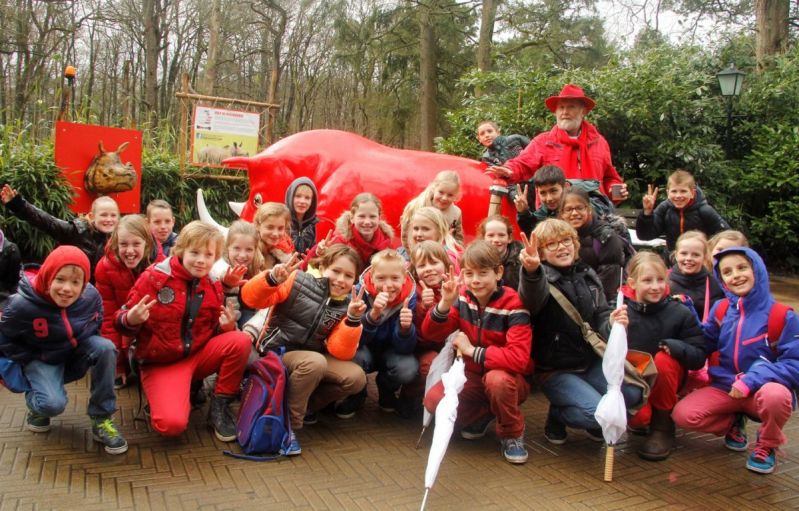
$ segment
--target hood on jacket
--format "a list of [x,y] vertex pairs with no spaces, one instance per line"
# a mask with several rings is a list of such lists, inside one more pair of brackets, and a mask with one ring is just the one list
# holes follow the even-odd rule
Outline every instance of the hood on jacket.
[[90,279],[90,263],[88,258],[85,253],[76,247],[68,245],[61,245],[49,254],[39,269],[31,284],[34,291],[51,304],[55,303],[50,296],[49,291],[52,282],[60,270],[66,266],[71,265],[78,266],[83,272],[83,285],[81,292],[84,290]]
[[[306,225],[312,223],[318,223],[318,219],[316,215],[318,198],[318,191],[313,181],[309,178],[304,176],[296,179],[290,184],[286,191],[285,198],[285,203],[290,211],[292,224],[296,226],[297,230],[301,230]],[[310,187],[312,191],[312,199],[308,210],[300,222],[297,218],[293,203],[293,199],[297,189],[300,185],[305,185]]]
[[733,306],[737,306],[738,301],[742,298],[734,294],[728,289],[721,276],[719,268],[719,261],[726,255],[738,253],[745,256],[752,264],[755,282],[753,288],[746,296],[747,304],[758,304],[758,307],[764,306],[770,308],[774,300],[770,292],[768,272],[765,264],[759,254],[750,248],[746,247],[734,247],[723,250],[714,256],[714,273],[725,295]]

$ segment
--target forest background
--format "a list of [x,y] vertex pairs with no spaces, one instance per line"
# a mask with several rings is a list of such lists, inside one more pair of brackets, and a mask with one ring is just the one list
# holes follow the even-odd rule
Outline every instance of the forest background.
[[[627,207],[638,207],[647,183],[665,184],[666,175],[679,166],[692,170],[714,206],[735,226],[746,232],[771,266],[795,271],[799,266],[799,69],[796,44],[798,3],[787,0],[594,0],[353,0],[349,1],[289,0],[3,0],[0,9],[0,182],[11,182],[30,200],[58,216],[67,216],[70,193],[53,164],[52,136],[66,64],[78,68],[73,121],[136,128],[144,131],[143,202],[161,197],[178,206],[179,224],[195,218],[193,194],[198,186],[207,189],[213,214],[231,219],[224,201],[245,199],[247,183],[182,176],[178,170],[179,101],[175,96],[182,74],[187,72],[193,92],[280,104],[264,121],[263,145],[296,132],[316,128],[346,129],[392,146],[479,157],[480,149],[474,136],[477,121],[493,118],[505,132],[534,136],[554,123],[542,101],[568,82],[580,84],[599,103],[589,117],[609,141],[615,164],[634,194]],[[50,240],[12,218],[2,215],[0,225],[31,259],[43,256],[51,248]],[[742,95],[733,100],[733,130],[727,131],[729,101],[721,96],[715,74],[733,62],[746,73]]]

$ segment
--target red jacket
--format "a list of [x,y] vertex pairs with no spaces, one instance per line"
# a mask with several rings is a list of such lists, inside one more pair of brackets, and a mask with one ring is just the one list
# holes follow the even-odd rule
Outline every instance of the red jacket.
[[[170,363],[198,352],[217,332],[223,299],[222,285],[206,276],[201,279],[193,278],[177,258],[172,256],[159,263],[152,265],[143,272],[129,293],[127,303],[115,314],[115,327],[124,335],[133,335],[137,338],[136,359],[148,363]],[[146,295],[158,301],[150,311],[149,320],[133,328],[126,323],[126,316],[128,311]]]
[[466,358],[466,370],[482,374],[485,370],[500,369],[519,374],[530,374],[533,369],[533,362],[531,357],[532,331],[530,324],[530,315],[515,290],[502,286],[494,292],[485,308],[481,308],[474,296],[467,290],[463,290],[447,316],[441,315],[435,307],[431,308],[422,325],[422,335],[426,338],[443,338],[458,329],[467,335],[471,343],[477,347],[471,360]]
[[598,180],[600,184],[600,191],[610,198],[611,185],[624,183],[612,163],[609,145],[603,136],[589,123],[584,120],[582,129],[588,129],[588,151],[591,161],[592,175],[568,173],[565,165],[560,162],[566,151],[566,147],[558,141],[560,129],[555,125],[550,131],[539,134],[517,157],[507,161],[504,165],[513,171],[510,182],[521,182],[531,179],[539,168],[545,165],[556,165],[562,168],[566,174],[566,179]]
[[[133,338],[122,334],[114,328],[115,313],[127,302],[128,294],[133,287],[139,274],[128,268],[118,260],[116,255],[107,245],[105,254],[98,263],[95,269],[95,286],[102,298],[104,317],[101,329],[101,335],[111,340],[118,349],[127,350]],[[162,261],[164,257],[160,244],[156,242],[157,248],[155,264]],[[120,355],[126,357],[126,353]]]

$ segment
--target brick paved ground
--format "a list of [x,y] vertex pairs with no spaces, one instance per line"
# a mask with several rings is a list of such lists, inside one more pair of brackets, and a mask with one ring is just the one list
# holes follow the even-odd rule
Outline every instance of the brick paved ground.
[[[190,430],[179,439],[165,440],[148,431],[144,423],[133,419],[138,402],[135,390],[121,390],[119,423],[131,446],[128,454],[110,457],[92,442],[85,413],[88,388],[86,380],[69,386],[70,403],[65,414],[53,420],[53,429],[44,435],[24,431],[25,409],[22,397],[0,389],[0,511],[38,509],[259,509],[418,509],[423,492],[423,479],[430,433],[419,451],[414,449],[420,423],[380,412],[372,399],[357,418],[346,422],[323,414],[319,423],[299,432],[304,454],[276,463],[258,463],[231,459],[220,454],[227,446],[217,441],[205,427],[203,410],[193,411]],[[615,482],[602,482],[604,449],[578,431],[572,431],[566,445],[555,447],[545,441],[542,428],[547,403],[538,392],[524,405],[530,461],[524,466],[512,466],[502,460],[497,439],[492,435],[475,443],[453,438],[428,504],[428,509],[637,509],[799,509],[799,419],[793,418],[785,430],[789,438],[776,473],[765,477],[744,469],[745,454],[725,450],[720,439],[705,435],[678,433],[679,449],[664,463],[641,461],[634,452],[641,439],[634,436],[616,450]],[[786,281],[780,298],[797,304],[796,281]],[[753,438],[756,425],[749,424],[749,435]]]

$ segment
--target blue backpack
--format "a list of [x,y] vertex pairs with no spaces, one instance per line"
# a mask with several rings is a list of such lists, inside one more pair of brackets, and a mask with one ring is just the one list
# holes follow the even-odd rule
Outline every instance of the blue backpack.
[[[267,351],[265,355],[250,366],[250,375],[243,391],[237,424],[237,440],[244,454],[238,454],[227,451],[223,452],[233,457],[258,461],[265,461],[277,459],[288,449],[291,441],[291,429],[288,414],[287,389],[288,375],[280,357],[275,351]],[[268,453],[271,456],[256,456]]]

